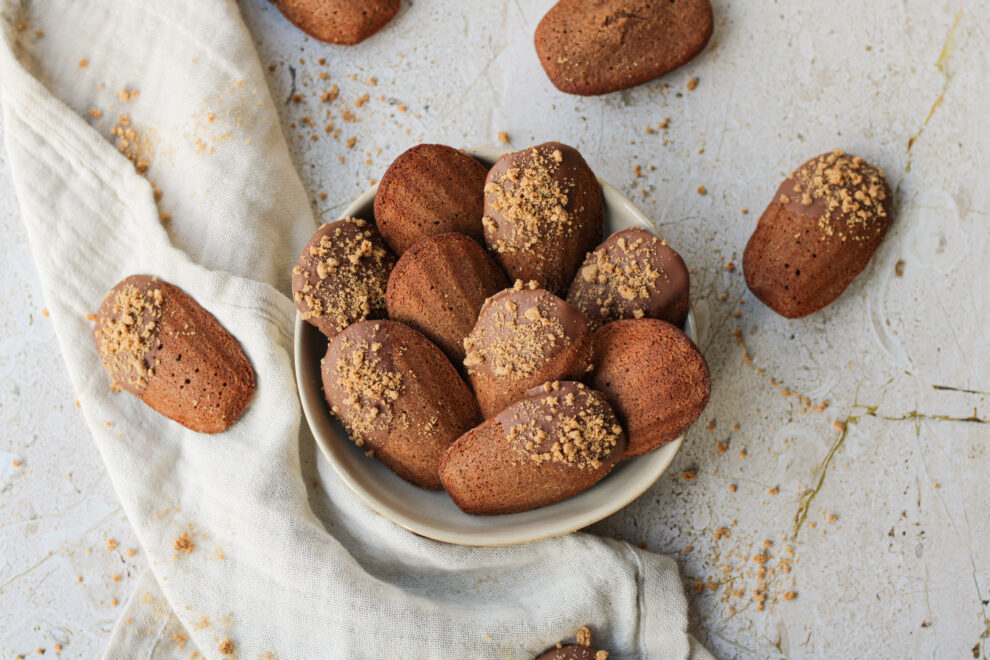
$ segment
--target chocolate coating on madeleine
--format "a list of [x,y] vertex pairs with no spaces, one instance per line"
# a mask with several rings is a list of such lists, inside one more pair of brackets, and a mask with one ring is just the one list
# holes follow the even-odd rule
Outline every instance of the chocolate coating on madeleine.
[[484,205],[483,195],[487,168],[472,156],[445,145],[433,144],[422,144],[413,147],[396,158],[384,174],[375,197],[374,212],[379,230],[391,248],[400,256],[419,241],[433,235],[449,232],[458,232],[469,236],[479,242],[483,242],[482,218]]
[[403,478],[424,488],[440,489],[439,467],[443,454],[453,441],[479,421],[478,409],[470,390],[441,351],[418,332],[399,323],[381,320],[359,322],[346,328],[331,341],[321,365],[324,393],[332,412],[343,424],[352,440]]
[[573,306],[532,283],[525,286],[518,280],[516,285],[489,298],[483,306],[471,334],[464,341],[466,355],[464,363],[485,418],[496,413],[536,385],[552,380],[581,378],[590,365],[590,332],[583,314]]
[[241,416],[253,396],[256,384],[254,371],[236,339],[206,310],[179,288],[169,283],[147,275],[135,275],[124,279],[106,294],[97,313],[94,337],[101,360],[111,378],[111,390],[127,390],[159,413],[197,432],[214,433],[226,430]]
[[558,502],[580,493],[606,476],[625,450],[625,437],[615,415],[601,394],[579,383],[553,382],[534,388],[499,414],[461,436],[446,452],[440,470],[443,485],[459,508],[470,514],[490,515],[520,512]]
[[395,263],[395,257],[388,249],[375,227],[366,221],[358,218],[346,218],[320,227],[303,250],[292,274],[293,299],[303,318],[330,338],[352,323],[363,320],[381,318],[386,314],[385,293],[389,274]]
[[597,469],[613,454],[624,433],[614,413],[602,394],[590,389],[581,383],[570,381],[553,381],[530,390],[526,396],[494,417],[517,449],[539,464],[550,460],[581,468]]
[[602,189],[593,172],[576,149],[556,142],[549,142],[502,156],[490,171],[485,183],[484,230],[486,244],[511,279],[534,280],[552,293],[563,293],[586,253],[602,240]]
[[810,159],[788,177],[780,186],[775,197],[761,217],[744,251],[743,264],[747,285],[759,299],[779,314],[788,318],[798,318],[822,309],[836,299],[865,267],[885,236],[891,220],[892,195],[883,173],[860,158],[836,150]]
[[474,326],[485,300],[508,286],[505,275],[487,252],[476,242],[463,234],[451,232],[425,238],[403,254],[390,274],[386,294],[386,303],[390,319],[404,323],[421,332],[440,347],[455,364],[461,364],[466,356],[463,342]]
[[684,323],[688,311],[690,276],[683,259],[664,241],[644,229],[632,228],[615,233],[588,255],[571,284],[566,300],[585,313],[592,331],[606,323],[623,318],[658,318],[680,326]]

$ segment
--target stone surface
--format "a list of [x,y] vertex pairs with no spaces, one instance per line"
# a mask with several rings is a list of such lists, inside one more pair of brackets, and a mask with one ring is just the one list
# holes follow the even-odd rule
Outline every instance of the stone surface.
[[[977,1],[883,0],[818,9],[802,3],[714,1],[716,29],[709,49],[687,66],[655,82],[608,97],[587,99],[564,96],[549,85],[532,48],[532,30],[552,2],[490,2],[461,17],[444,3],[408,3],[380,36],[352,49],[327,47],[293,30],[265,0],[241,0],[246,20],[255,35],[293,152],[320,218],[332,219],[400,153],[419,140],[458,146],[496,144],[498,131],[507,131],[514,149],[556,138],[578,147],[598,174],[634,198],[692,269],[692,296],[713,378],[712,401],[667,474],[635,503],[592,529],[677,557],[691,602],[692,630],[720,658],[990,657],[990,481],[986,478],[990,425],[948,419],[990,416],[990,294],[985,283],[990,246],[988,99],[990,8]],[[100,654],[119,606],[145,562],[122,551],[137,547],[75,405],[32,264],[5,160],[0,154],[0,277],[0,652],[5,657],[63,645],[62,657],[89,658]],[[885,170],[898,199],[892,229],[871,263],[835,304],[805,319],[787,322],[759,304],[743,285],[740,254],[760,212],[793,165],[835,146],[861,155]],[[795,541],[793,520],[840,439]],[[762,612],[753,598],[764,553],[769,596]],[[337,83],[340,98],[326,106],[318,95]],[[803,412],[802,394],[827,409]],[[795,551],[789,574],[783,571],[786,545]],[[329,120],[342,130],[337,141],[323,131]],[[739,328],[752,361],[732,335]],[[846,436],[832,425],[848,419]],[[346,107],[359,121],[342,121]],[[319,130],[299,122],[309,115]]]

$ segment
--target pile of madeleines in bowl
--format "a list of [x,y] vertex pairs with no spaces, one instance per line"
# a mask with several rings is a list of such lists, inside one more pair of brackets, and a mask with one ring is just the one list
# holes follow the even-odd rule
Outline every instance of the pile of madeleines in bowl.
[[347,218],[321,226],[305,247],[292,274],[292,295],[303,318],[330,340],[321,368],[324,394],[332,414],[343,424],[351,440],[402,478],[425,489],[445,489],[459,508],[470,514],[505,514],[530,510],[572,497],[603,479],[618,462],[645,454],[680,436],[703,412],[711,392],[708,366],[693,341],[682,332],[689,305],[689,272],[682,259],[667,243],[643,228],[626,229],[604,239],[602,186],[577,149],[553,141],[502,156],[490,169],[472,156],[443,145],[418,145],[399,156],[385,172],[374,200],[374,219]]

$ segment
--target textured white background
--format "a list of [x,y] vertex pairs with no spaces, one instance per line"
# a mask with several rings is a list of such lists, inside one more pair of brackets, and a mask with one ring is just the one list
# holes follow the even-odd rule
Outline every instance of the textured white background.
[[[715,0],[716,29],[709,49],[687,67],[656,82],[622,93],[587,99],[561,95],[547,83],[531,46],[532,31],[550,1],[408,2],[387,30],[355,49],[329,47],[302,36],[264,0],[240,0],[256,40],[296,162],[318,212],[329,221],[401,152],[420,140],[463,146],[495,143],[498,131],[507,131],[515,147],[556,138],[578,147],[598,174],[634,198],[695,271],[692,292],[713,377],[713,400],[668,474],[634,504],[593,529],[677,557],[690,595],[694,631],[717,656],[727,658],[793,657],[990,658],[990,481],[987,477],[990,425],[953,418],[990,418],[990,193],[990,47],[990,10],[983,2],[912,0],[830,3]],[[89,658],[100,654],[121,601],[144,565],[120,508],[76,407],[38,287],[5,160],[0,153],[0,554],[0,655],[13,657],[62,644],[62,657]],[[861,155],[885,170],[896,195],[896,222],[870,265],[836,304],[804,320],[787,321],[772,314],[748,293],[737,265],[754,222],[785,174],[807,158],[836,146]],[[755,561],[770,540],[767,608],[759,612],[751,594],[759,583]],[[841,439],[796,540],[794,517],[822,474],[822,461]],[[831,402],[820,414],[781,390]],[[317,97],[336,83],[340,98],[328,106]],[[140,81],[106,80],[107,88],[140,88]],[[790,574],[782,571],[786,545],[795,551]],[[731,333],[740,328],[754,364]],[[336,140],[323,129],[329,121],[342,131]],[[669,116],[669,130],[646,133]],[[832,423],[849,420],[845,437]],[[341,119],[346,106],[358,121]]]

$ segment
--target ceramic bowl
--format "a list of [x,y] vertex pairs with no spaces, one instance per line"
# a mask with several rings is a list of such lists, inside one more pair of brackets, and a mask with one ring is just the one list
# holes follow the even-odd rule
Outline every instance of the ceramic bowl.
[[[666,470],[681,446],[683,436],[644,456],[622,462],[595,486],[565,501],[522,513],[497,516],[473,516],[460,511],[445,492],[423,490],[403,480],[378,461],[368,457],[349,440],[343,428],[331,415],[322,392],[320,362],[327,349],[328,339],[297,315],[295,326],[295,362],[298,390],[306,418],[322,454],[346,485],[373,510],[396,524],[417,534],[444,542],[467,545],[504,545],[521,543],[564,534],[583,528],[620,510],[646,491]],[[642,227],[656,233],[656,229],[629,199],[609,184],[602,182],[604,198],[604,236],[632,227]],[[374,186],[355,199],[340,216],[373,220]],[[465,150],[489,166],[508,150],[493,148]],[[696,341],[694,313],[689,311],[684,331]]]

